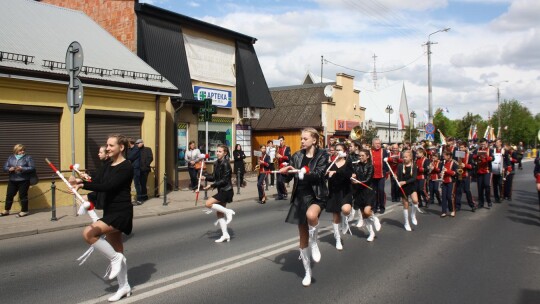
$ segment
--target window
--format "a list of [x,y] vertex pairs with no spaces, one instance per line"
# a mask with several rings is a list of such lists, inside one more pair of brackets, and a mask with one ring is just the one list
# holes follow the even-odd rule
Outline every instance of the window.
[[[217,117],[212,119],[214,120],[208,123],[209,129],[208,135],[209,141],[209,149],[210,159],[216,159],[216,155],[215,153],[219,144],[224,144],[228,146],[230,151],[232,151],[232,138],[233,134],[232,129],[232,119],[228,118],[219,118]],[[205,122],[199,122],[198,127],[198,144],[201,149],[201,153],[205,153],[206,140],[205,135]]]
[[182,167],[187,166],[185,159],[185,152],[187,151],[188,145],[188,124],[186,123],[178,123],[177,128],[177,165],[178,167]]

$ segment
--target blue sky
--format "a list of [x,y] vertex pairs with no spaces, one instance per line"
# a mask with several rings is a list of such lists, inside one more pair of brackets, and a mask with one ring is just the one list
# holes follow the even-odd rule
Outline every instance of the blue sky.
[[[534,113],[540,112],[540,59],[537,55],[540,51],[540,1],[536,0],[313,0],[288,1],[152,0],[144,0],[154,5],[258,38],[255,47],[266,79],[270,87],[299,84],[308,71],[320,77],[320,56],[351,69],[342,68],[328,63],[324,64],[324,78],[334,81],[336,73],[344,72],[355,76],[355,86],[365,93],[360,95],[360,104],[367,107],[366,118],[384,121],[384,110],[387,100],[391,97],[394,108],[398,108],[400,89],[405,84],[410,109],[420,113],[427,109],[427,59],[425,43],[429,34],[449,26],[452,30],[433,35],[432,58],[433,97],[435,107],[446,107],[451,111],[447,115],[452,118],[460,118],[470,111],[486,117],[496,109],[496,90],[488,85],[500,83],[501,99],[518,99]],[[373,71],[373,54],[377,55],[376,71],[399,69],[393,72],[377,74],[377,87],[371,74],[356,71]],[[378,100],[377,95],[386,95],[383,102]]]

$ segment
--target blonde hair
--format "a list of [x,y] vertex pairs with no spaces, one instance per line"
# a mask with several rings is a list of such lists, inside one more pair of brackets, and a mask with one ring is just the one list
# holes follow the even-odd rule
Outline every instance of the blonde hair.
[[319,146],[320,135],[316,129],[309,127],[307,128],[302,129],[301,133],[303,133],[305,132],[310,134],[312,138],[316,140],[316,143],[313,145],[318,148]]
[[22,144],[16,144],[13,149],[13,154],[18,154],[18,152],[23,151],[25,151],[26,150],[24,145]]
[[[411,174],[412,175],[414,164],[414,160],[412,160],[412,152],[409,150],[405,150],[404,152],[403,150],[403,155],[408,154],[410,154],[411,158],[411,164],[410,168]],[[405,163],[403,163],[403,167],[402,172],[404,176],[406,172],[406,167]]]

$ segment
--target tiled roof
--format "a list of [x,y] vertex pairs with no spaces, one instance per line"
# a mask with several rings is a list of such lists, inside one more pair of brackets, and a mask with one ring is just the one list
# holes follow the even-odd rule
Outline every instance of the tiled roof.
[[324,95],[324,90],[325,86],[333,83],[318,83],[316,84],[310,84],[294,86],[270,88],[270,91],[275,105],[275,109],[267,109],[261,110],[260,119],[252,122],[252,128],[255,130],[265,130],[300,129],[306,127],[320,128],[322,126],[321,115],[322,102],[327,99]]
[[[62,65],[65,61],[66,51],[71,42],[76,41],[80,43],[83,49],[84,59],[83,65],[88,67],[97,68],[97,74],[80,72],[79,77],[84,85],[85,81],[99,83],[106,86],[115,87],[135,87],[143,90],[154,91],[167,91],[173,93],[178,91],[176,87],[112,36],[89,17],[82,12],[28,0],[2,0],[0,10],[0,52],[33,56],[33,63],[26,63],[14,60],[6,60],[5,55],[0,64],[0,69],[8,69],[15,74],[21,72],[32,72],[47,75],[55,79],[65,77],[68,73]],[[54,69],[45,65],[53,61]],[[104,75],[99,74],[103,69]]]

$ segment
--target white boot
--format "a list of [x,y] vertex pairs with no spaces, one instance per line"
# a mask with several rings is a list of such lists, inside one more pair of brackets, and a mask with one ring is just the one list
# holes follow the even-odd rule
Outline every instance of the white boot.
[[316,263],[320,262],[321,258],[321,254],[317,244],[318,240],[318,225],[316,226],[309,226],[309,246],[311,250],[311,256],[314,262]]
[[367,239],[368,242],[372,242],[374,240],[375,236],[373,220],[370,218],[366,220],[367,224],[366,222],[367,229],[369,233],[369,235]]
[[126,262],[124,255],[115,251],[111,245],[105,240],[103,238],[99,238],[92,246],[110,260],[110,265],[105,277],[111,280],[117,276],[120,271],[122,267],[122,263]]
[[226,208],[218,204],[214,203],[213,205],[212,203],[212,209],[216,210],[218,212],[224,213],[226,217],[226,223],[229,224],[232,220],[232,216],[235,215],[235,212],[231,209]]
[[359,211],[358,210],[359,217],[358,221],[356,225],[357,228],[361,228],[364,224],[363,214]]
[[342,227],[341,228],[341,232],[342,234],[346,234],[348,231],[352,236],[352,233],[350,229],[349,223],[349,219],[350,219],[352,213],[348,216],[346,216],[342,213],[341,219],[342,217],[342,224],[341,222]]
[[219,224],[222,232],[222,236],[218,239],[214,241],[217,243],[220,243],[225,241],[228,242],[230,241],[230,236],[228,233],[227,228],[227,224],[225,219],[223,218],[219,218],[218,221]]
[[373,214],[370,217],[371,220],[373,224],[375,229],[377,232],[380,231],[381,227],[380,220],[379,221],[378,217]]
[[108,298],[109,303],[110,302],[115,302],[121,299],[125,296],[125,297],[129,297],[131,294],[131,288],[128,282],[127,273],[127,266],[125,262],[122,262],[122,267],[117,277],[118,283],[118,289],[116,293],[112,296]]
[[411,209],[411,223],[416,226],[418,223],[416,217],[416,211],[418,207],[416,206],[418,205],[413,204],[412,208]]
[[354,208],[351,208],[351,211],[349,217],[348,215],[348,220],[351,221],[353,221],[355,216],[356,212]]
[[340,233],[339,224],[337,224],[333,223],[334,232],[334,236],[336,240],[336,249],[339,250],[343,250],[343,247],[341,241]]
[[305,270],[305,276],[303,280],[302,281],[303,286],[310,286],[311,282],[311,276],[312,274],[311,269],[309,252],[309,248],[303,248],[305,249],[300,249],[300,259],[302,260]]
[[409,224],[409,214],[408,209],[404,209],[403,212],[404,219],[405,223],[404,222],[404,227],[406,231],[412,231],[412,230]]

